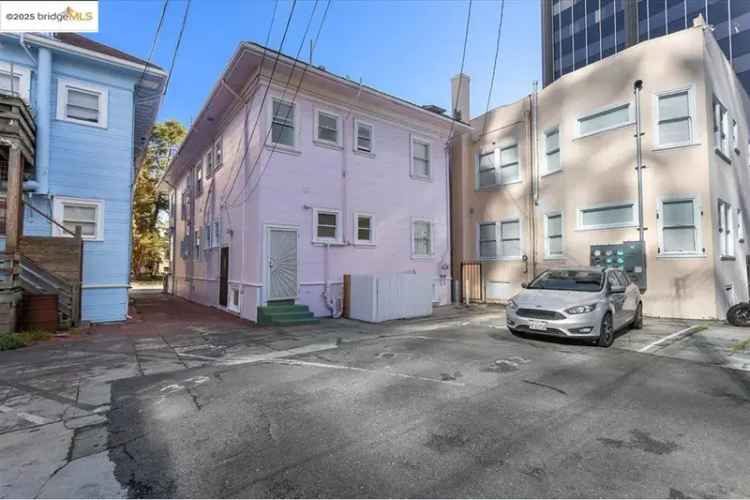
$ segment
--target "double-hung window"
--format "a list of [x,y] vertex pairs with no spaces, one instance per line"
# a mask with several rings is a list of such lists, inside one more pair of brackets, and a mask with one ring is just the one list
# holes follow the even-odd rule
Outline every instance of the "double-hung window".
[[323,111],[317,111],[316,116],[317,125],[316,128],[316,139],[324,143],[335,145],[339,145],[340,140],[339,133],[339,118],[337,115]]
[[6,210],[7,206],[5,197],[0,197],[0,235],[6,235],[7,212]]
[[189,198],[188,190],[187,189],[182,192],[181,197],[181,201],[180,205],[181,209],[181,220],[185,220],[188,218]]
[[657,146],[670,146],[687,145],[693,143],[692,95],[688,89],[659,94],[657,98]]
[[411,160],[411,175],[416,178],[427,179],[431,179],[431,160],[430,155],[431,151],[430,144],[425,141],[423,141],[412,137],[411,144],[412,157]]
[[194,260],[199,260],[200,258],[201,241],[200,236],[200,231],[199,229],[195,229],[194,234],[194,241],[195,245],[194,250]]
[[213,148],[209,148],[205,156],[206,172],[206,179],[210,178],[213,174],[214,166],[214,159]]
[[291,147],[295,147],[295,103],[274,99],[272,105],[272,111],[271,140],[273,144],[281,145]]
[[500,225],[500,251],[503,258],[521,258],[521,245],[520,222],[518,219],[510,220],[502,221]]
[[0,61],[0,92],[10,95],[18,96],[29,102],[29,86],[31,73],[29,69],[23,66],[12,64]]
[[341,238],[339,223],[340,219],[340,213],[336,210],[313,209],[314,225],[314,241],[323,243],[338,242]]
[[370,245],[374,243],[373,215],[358,213],[355,216],[355,242],[358,244]]
[[494,259],[498,257],[498,244],[497,223],[493,222],[479,224],[479,256],[480,260],[487,259]]
[[373,149],[373,129],[372,125],[356,120],[355,123],[355,135],[356,133],[355,151],[368,153],[372,153]]
[[701,211],[695,198],[672,198],[660,200],[657,215],[658,219],[659,239],[658,254],[664,256],[681,256],[702,255],[702,246],[700,240],[700,228],[699,223]]
[[496,155],[495,150],[483,153],[480,153],[478,157],[478,182],[479,188],[491,186],[497,184],[496,175],[495,157]]
[[60,79],[58,83],[57,108],[57,119],[90,126],[107,127],[107,90],[103,88],[70,80]]
[[577,123],[578,131],[577,135],[581,137],[617,128],[628,125],[632,122],[630,103],[612,107],[578,118]]
[[[196,191],[196,195],[200,195],[202,192],[203,183],[202,185],[203,177],[203,163],[201,159],[195,166],[195,175],[196,183],[195,187]],[[210,167],[210,162],[209,165]]]
[[91,240],[103,240],[103,213],[104,203],[100,200],[90,200],[61,197],[54,197],[53,213],[55,220],[65,228],[65,230],[56,225],[53,225],[53,235],[63,237],[72,237],[72,233],[76,233],[76,230],[80,229],[82,239]]
[[545,223],[544,227],[545,235],[545,258],[552,259],[558,259],[563,257],[563,218],[562,213],[558,212],[545,214]]
[[727,159],[730,159],[730,146],[729,118],[727,110],[724,106],[718,99],[714,98],[714,130],[715,150]]
[[10,95],[17,96],[21,96],[21,76],[14,71],[11,76],[11,71],[0,71],[0,92]]
[[498,184],[506,184],[516,182],[520,180],[519,158],[518,153],[518,144],[514,144],[509,146],[500,148],[500,154],[499,175]]
[[214,150],[214,170],[218,170],[222,167],[223,163],[223,137],[219,136],[215,143]]
[[719,225],[718,229],[720,242],[719,240],[720,257],[724,258],[733,258],[735,254],[733,222],[733,213],[731,205],[723,200],[718,200],[718,217]]
[[637,204],[630,202],[624,203],[607,204],[589,208],[578,209],[578,229],[605,229],[631,227],[637,224]]
[[559,137],[559,128],[556,127],[545,132],[544,144],[545,146],[545,173],[552,173],[561,170],[560,146]]
[[433,230],[431,221],[423,219],[416,219],[412,221],[412,256],[416,258],[424,258],[431,257],[433,252],[432,237]]
[[740,152],[739,145],[739,135],[738,124],[736,120],[732,119],[731,135],[731,139],[732,147],[737,154],[741,153]]

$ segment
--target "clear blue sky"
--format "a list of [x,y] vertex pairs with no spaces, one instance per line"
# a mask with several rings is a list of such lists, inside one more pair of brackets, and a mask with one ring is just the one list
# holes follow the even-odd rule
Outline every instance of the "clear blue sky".
[[[468,2],[461,0],[368,0],[333,0],[312,62],[335,73],[345,75],[381,90],[420,104],[434,104],[450,109],[450,77],[459,71]],[[197,114],[209,91],[240,41],[265,42],[274,4],[273,0],[193,0],[169,90],[163,103],[159,119],[175,118],[187,124]],[[529,93],[533,80],[541,80],[541,56],[539,0],[506,0],[500,56],[492,99],[492,107],[513,101]],[[162,0],[101,0],[100,5],[100,33],[90,35],[97,40],[143,58],[148,55],[162,7]],[[483,113],[486,106],[501,0],[475,0],[473,4],[465,69],[471,77],[472,117]],[[168,69],[186,4],[184,0],[170,0],[165,21],[153,60],[157,64]],[[314,0],[298,0],[283,52],[295,56],[314,4]],[[292,0],[280,0],[269,46],[278,49]],[[315,32],[327,0],[320,0],[311,31]],[[302,54],[308,55],[307,41]]]

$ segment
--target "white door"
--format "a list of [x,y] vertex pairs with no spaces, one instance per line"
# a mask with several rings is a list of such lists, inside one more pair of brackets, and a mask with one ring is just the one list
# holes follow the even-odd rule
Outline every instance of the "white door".
[[268,233],[268,300],[296,299],[298,286],[298,258],[297,231],[293,229],[269,228]]

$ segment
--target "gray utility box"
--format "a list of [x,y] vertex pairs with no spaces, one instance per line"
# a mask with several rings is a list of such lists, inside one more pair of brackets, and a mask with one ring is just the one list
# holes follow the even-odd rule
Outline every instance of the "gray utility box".
[[645,291],[647,287],[647,280],[645,247],[643,242],[637,241],[633,241],[620,244],[591,245],[590,262],[591,266],[599,266],[609,268],[614,268],[622,270],[629,276],[631,280],[638,284],[641,291]]

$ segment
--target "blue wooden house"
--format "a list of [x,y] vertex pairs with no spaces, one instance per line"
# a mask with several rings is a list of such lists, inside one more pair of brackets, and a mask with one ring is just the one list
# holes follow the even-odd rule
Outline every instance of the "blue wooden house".
[[[130,55],[77,34],[0,34],[0,223],[0,251],[19,259],[24,293],[54,291],[60,294],[60,308],[80,320],[95,322],[121,321],[127,317],[131,243],[131,208],[134,183],[161,100],[167,74],[162,69]],[[13,158],[20,158],[22,177],[22,215],[11,221],[9,184]],[[10,229],[20,225],[17,241],[10,238]]]

